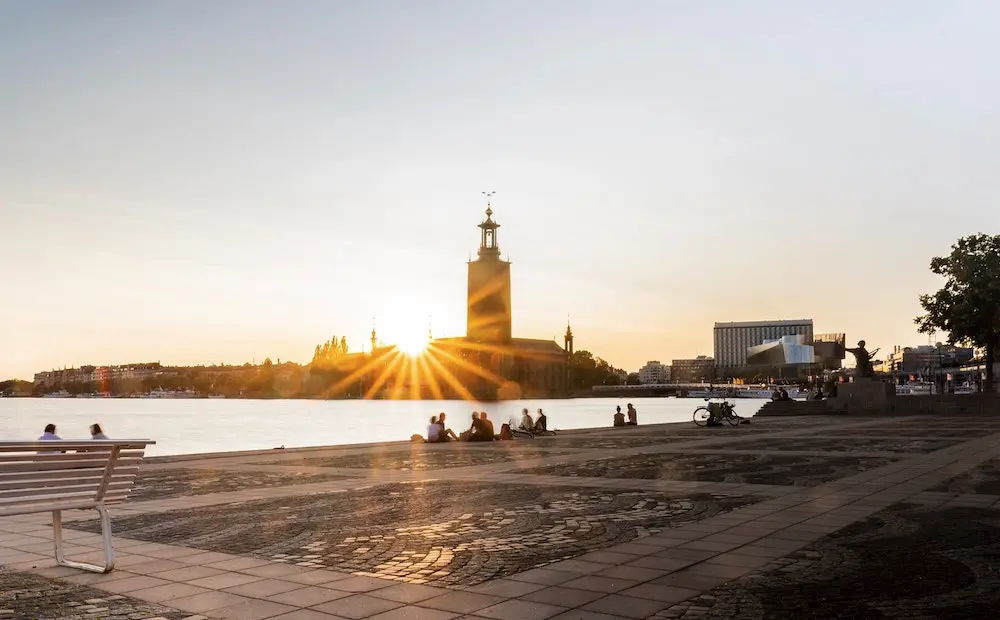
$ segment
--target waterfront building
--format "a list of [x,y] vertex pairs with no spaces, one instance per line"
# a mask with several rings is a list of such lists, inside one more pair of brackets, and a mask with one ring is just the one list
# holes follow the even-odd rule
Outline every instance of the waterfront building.
[[749,348],[787,336],[804,336],[804,344],[813,344],[813,319],[791,320],[736,322],[716,322],[714,328],[714,353],[716,366],[725,373],[726,369],[746,367]]
[[910,374],[932,372],[942,368],[956,368],[967,364],[974,359],[974,349],[949,345],[932,346],[928,345],[913,347],[901,347],[897,345],[887,357],[885,369],[891,373]]
[[648,362],[641,368],[637,372],[640,383],[645,385],[650,384],[663,384],[668,382],[671,377],[671,367],[656,360]]
[[775,339],[766,341],[762,344],[750,347],[747,352],[747,366],[753,367],[758,366],[793,366],[812,365],[815,360],[813,345],[805,344],[805,335],[790,335]]
[[716,362],[714,358],[705,356],[699,356],[693,359],[676,359],[671,362],[671,379],[676,382],[708,382],[714,380],[716,373]]

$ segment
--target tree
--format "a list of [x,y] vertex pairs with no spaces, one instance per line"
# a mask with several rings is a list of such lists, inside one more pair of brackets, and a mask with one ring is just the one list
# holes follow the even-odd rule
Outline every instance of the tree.
[[1000,343],[1000,235],[977,234],[958,239],[948,256],[932,258],[930,265],[931,271],[945,278],[944,286],[934,294],[920,295],[920,302],[925,313],[915,319],[921,333],[930,333],[940,330],[948,333],[948,344],[964,344],[985,348],[986,383],[985,391],[994,392],[994,365],[997,347]]

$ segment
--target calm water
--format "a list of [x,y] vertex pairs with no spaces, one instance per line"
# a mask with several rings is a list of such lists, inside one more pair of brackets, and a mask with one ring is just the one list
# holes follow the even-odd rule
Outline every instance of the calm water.
[[[405,440],[415,433],[424,433],[430,416],[442,411],[448,412],[449,426],[458,432],[469,427],[471,410],[487,410],[498,431],[500,424],[520,415],[521,407],[544,408],[552,429],[572,429],[610,426],[615,406],[632,402],[638,410],[639,424],[690,422],[693,410],[704,402],[699,399],[656,398],[614,399],[530,400],[480,404],[457,401],[315,401],[309,400],[123,399],[0,398],[0,439],[37,439],[46,424],[55,423],[63,439],[88,438],[88,425],[98,421],[111,438],[149,438],[157,441],[148,454],[163,455],[293,447],[329,445]],[[751,417],[767,401],[741,398],[734,402],[738,414]]]

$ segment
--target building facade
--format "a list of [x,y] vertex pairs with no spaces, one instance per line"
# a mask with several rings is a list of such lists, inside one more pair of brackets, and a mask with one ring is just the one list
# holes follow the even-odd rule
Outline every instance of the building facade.
[[487,207],[486,218],[479,226],[481,233],[481,241],[477,260],[468,262],[467,329],[466,338],[485,343],[505,343],[511,340],[512,332],[511,263],[502,259],[497,239],[497,233],[500,225],[492,219],[493,210]]
[[663,384],[668,382],[671,377],[671,367],[655,360],[648,362],[641,368],[637,372],[640,383],[645,384]]
[[773,340],[768,340],[761,344],[748,348],[746,365],[751,367],[760,366],[791,366],[810,365],[814,363],[815,359],[813,346],[804,343],[805,337],[801,335],[792,335]]
[[748,350],[752,347],[787,336],[804,336],[803,344],[813,344],[813,319],[808,319],[795,320],[735,322],[714,323],[714,352],[716,366],[722,370],[747,366]]
[[947,345],[935,346],[925,345],[914,347],[904,347],[896,346],[887,358],[885,367],[888,372],[909,374],[931,372],[943,368],[957,368],[967,364],[974,359],[974,349]]
[[675,382],[708,382],[714,380],[716,373],[716,361],[713,357],[699,356],[693,359],[677,359],[672,361],[671,366],[671,380]]

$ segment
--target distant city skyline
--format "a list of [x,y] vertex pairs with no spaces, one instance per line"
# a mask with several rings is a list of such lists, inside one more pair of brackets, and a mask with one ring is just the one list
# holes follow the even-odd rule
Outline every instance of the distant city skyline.
[[767,0],[748,4],[638,1],[624,5],[583,1],[464,3],[456,1],[339,3],[317,1],[262,2],[0,2],[0,136],[1,264],[5,267],[0,319],[0,379],[66,366],[161,361],[165,364],[241,363],[266,357],[308,363],[315,345],[337,334],[361,351],[375,319],[380,337],[391,344],[427,332],[429,316],[435,337],[465,334],[465,262],[478,246],[477,229],[489,190],[502,228],[500,248],[513,262],[513,333],[560,340],[569,314],[577,345],[633,371],[649,361],[712,355],[714,322],[813,318],[817,332],[841,332],[874,348],[927,344],[913,324],[919,294],[939,288],[927,265],[963,234],[1000,229],[998,198],[1000,67],[1000,8],[986,1],[939,4],[838,2],[823,5]]

